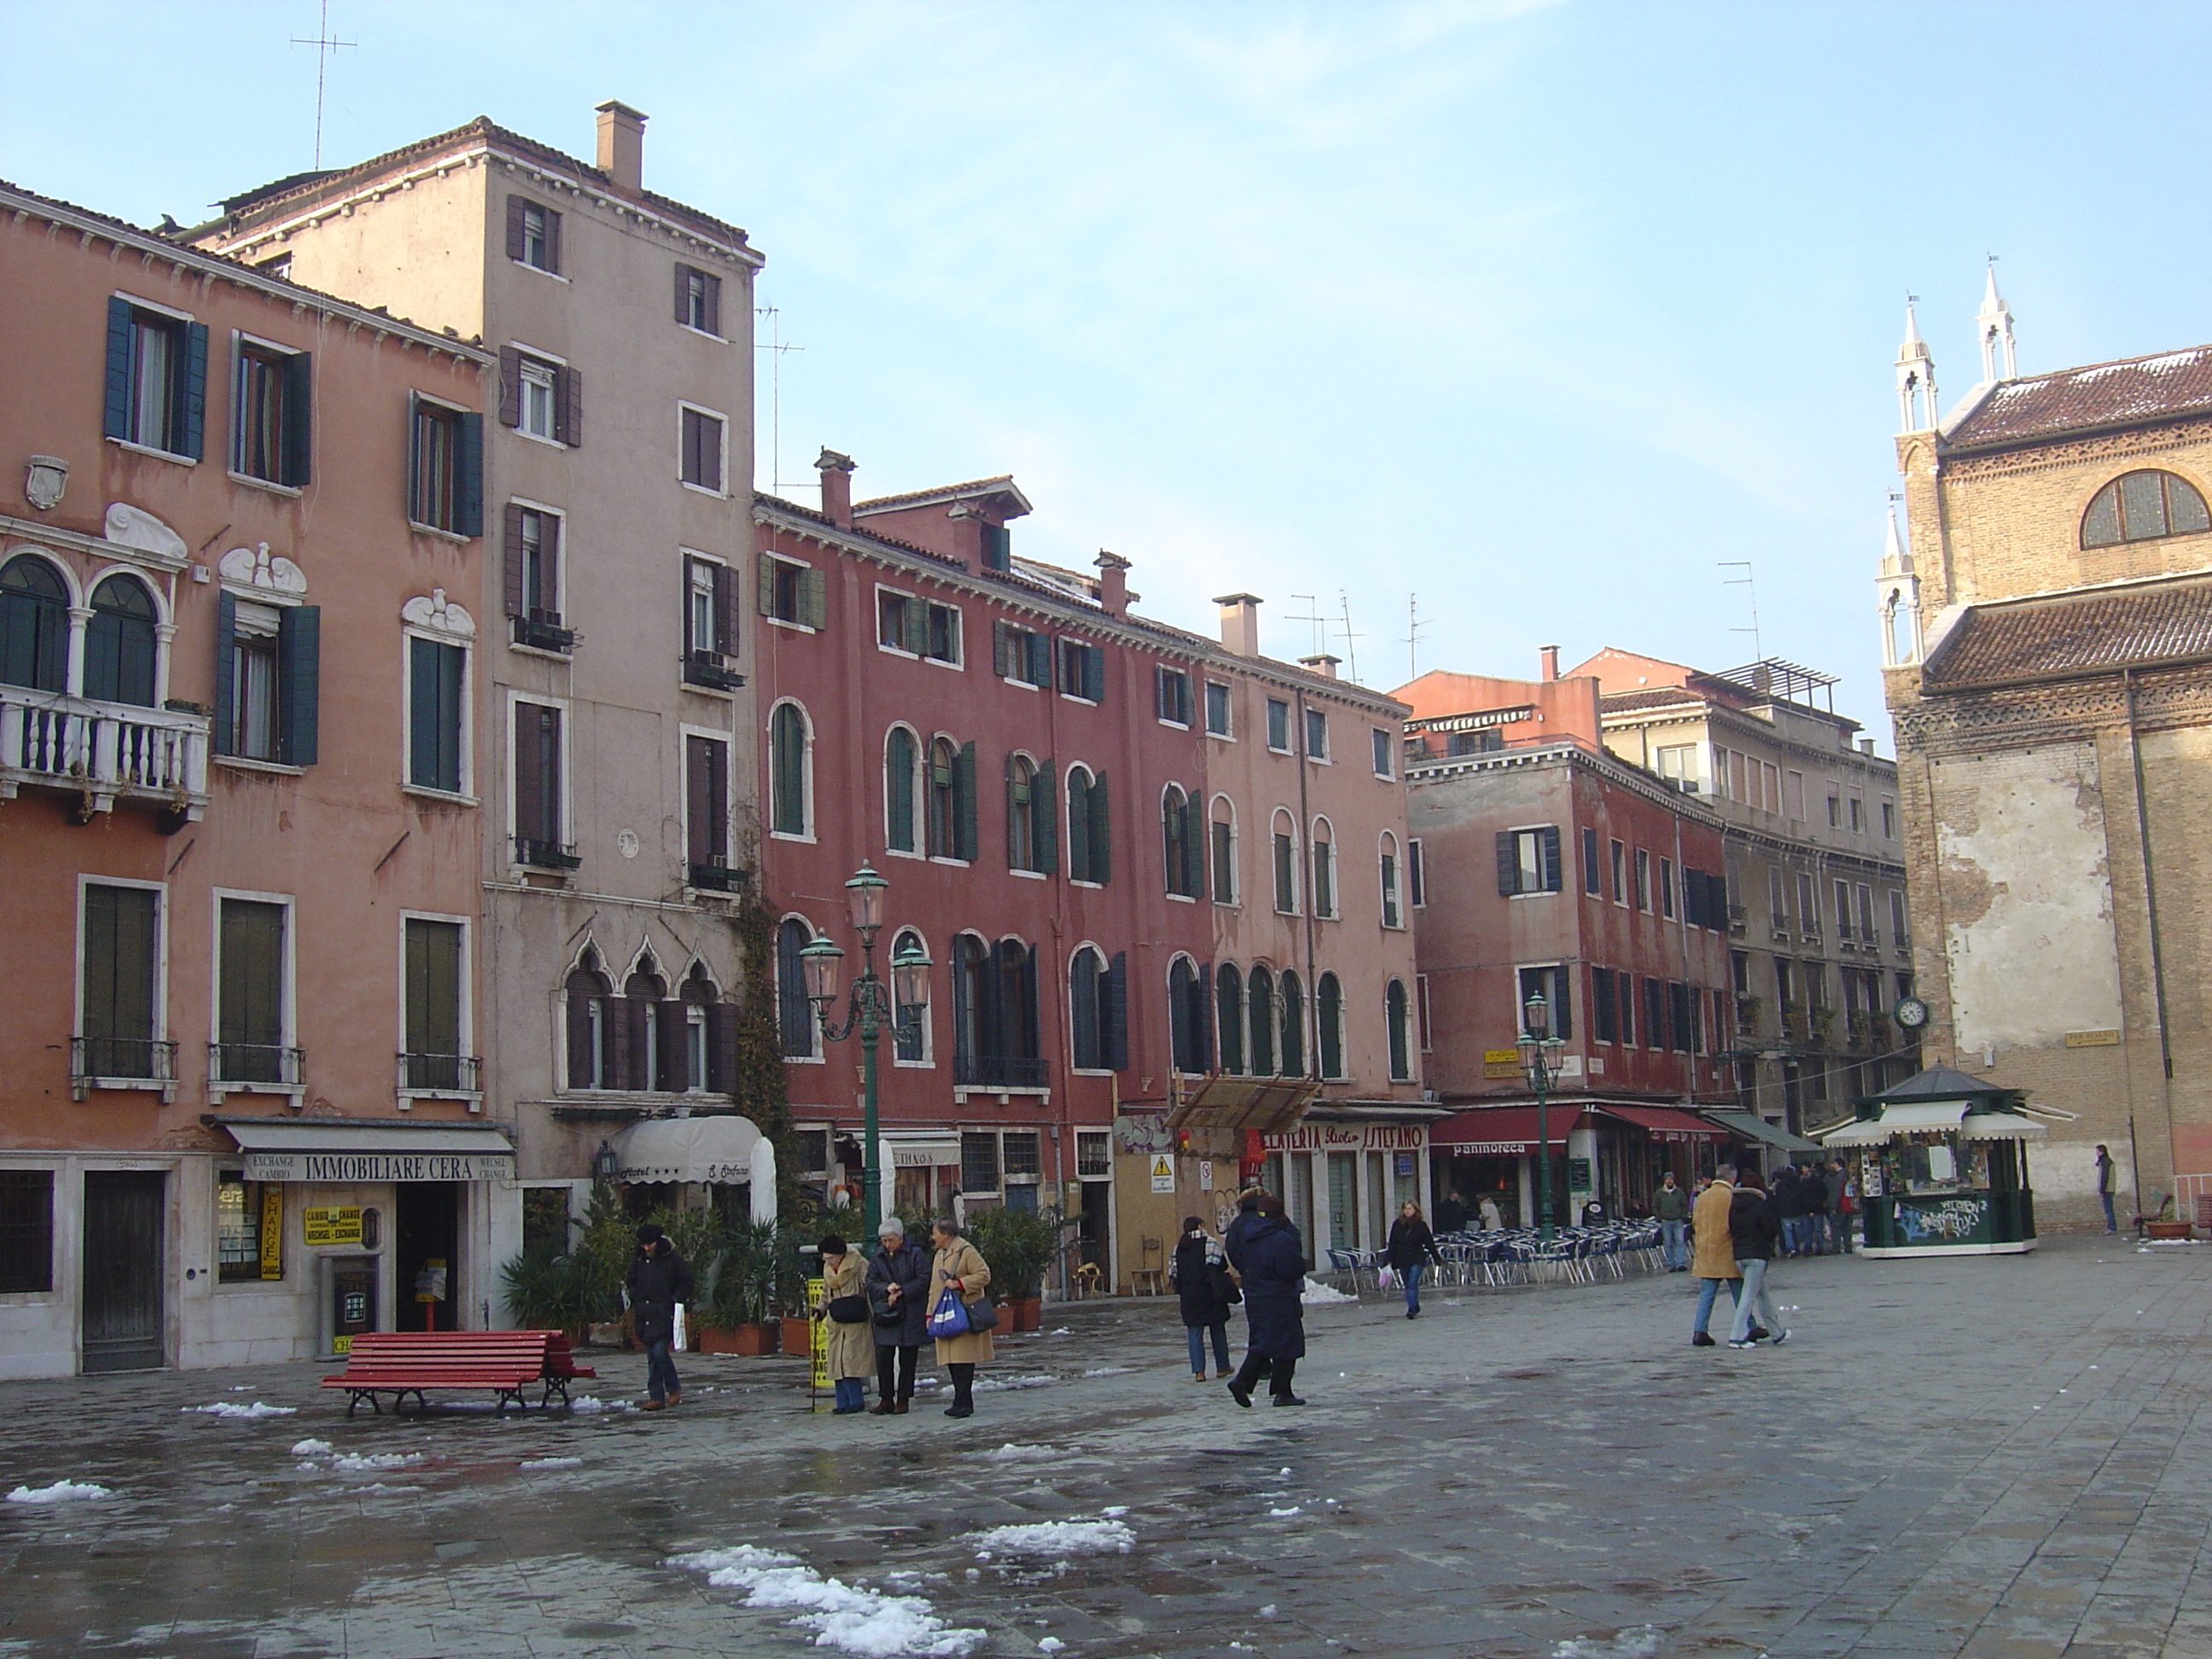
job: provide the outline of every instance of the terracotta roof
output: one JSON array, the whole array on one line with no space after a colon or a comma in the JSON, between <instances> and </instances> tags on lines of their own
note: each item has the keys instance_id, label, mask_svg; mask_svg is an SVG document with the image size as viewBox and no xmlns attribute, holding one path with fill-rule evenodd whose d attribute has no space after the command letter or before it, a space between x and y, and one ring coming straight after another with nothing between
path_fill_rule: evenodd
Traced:
<instances>
[{"instance_id":1,"label":"terracotta roof","mask_svg":"<svg viewBox=\"0 0 2212 1659\"><path fill-rule=\"evenodd\" d=\"M853 507L856 514L872 514L917 506L1004 495L1014 497L1024 514L1031 509L1010 474L999 476L855 501Z\"/></svg>"},{"instance_id":2,"label":"terracotta roof","mask_svg":"<svg viewBox=\"0 0 2212 1659\"><path fill-rule=\"evenodd\" d=\"M2034 677L2106 671L2212 654L2212 577L2200 576L2178 580L1972 608L1948 634L1923 668L1923 686L1936 691Z\"/></svg>"},{"instance_id":3,"label":"terracotta roof","mask_svg":"<svg viewBox=\"0 0 2212 1659\"><path fill-rule=\"evenodd\" d=\"M1947 449L1971 448L2025 442L2104 428L2126 426L2212 413L2212 345L2089 366L1999 385L1944 438Z\"/></svg>"},{"instance_id":4,"label":"terracotta roof","mask_svg":"<svg viewBox=\"0 0 2212 1659\"><path fill-rule=\"evenodd\" d=\"M1602 712L1625 712L1673 706L1701 706L1706 699L1698 693L1681 687L1664 686L1601 696L1599 704Z\"/></svg>"}]
</instances>

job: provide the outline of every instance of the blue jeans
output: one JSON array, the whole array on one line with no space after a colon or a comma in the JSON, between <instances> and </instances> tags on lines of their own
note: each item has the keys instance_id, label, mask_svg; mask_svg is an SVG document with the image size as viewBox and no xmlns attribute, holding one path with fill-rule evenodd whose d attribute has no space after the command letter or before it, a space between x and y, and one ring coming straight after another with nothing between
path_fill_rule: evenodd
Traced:
<instances>
[{"instance_id":1,"label":"blue jeans","mask_svg":"<svg viewBox=\"0 0 2212 1659\"><path fill-rule=\"evenodd\" d=\"M1660 1224L1662 1235L1662 1260L1666 1267L1671 1270L1686 1264L1687 1254L1685 1245L1686 1223L1681 1220L1662 1220Z\"/></svg>"},{"instance_id":2,"label":"blue jeans","mask_svg":"<svg viewBox=\"0 0 2212 1659\"><path fill-rule=\"evenodd\" d=\"M1419 1306L1419 1288L1426 1263L1417 1261L1409 1266L1397 1270L1401 1279L1407 1306L1409 1313L1418 1312Z\"/></svg>"},{"instance_id":3,"label":"blue jeans","mask_svg":"<svg viewBox=\"0 0 2212 1659\"><path fill-rule=\"evenodd\" d=\"M2111 1235L2117 1232L2114 1198L2111 1191L2103 1191L2100 1194L2103 1210L2106 1232Z\"/></svg>"},{"instance_id":4,"label":"blue jeans","mask_svg":"<svg viewBox=\"0 0 2212 1659\"><path fill-rule=\"evenodd\" d=\"M1740 1279L1700 1279L1700 1291L1693 1322L1693 1334L1709 1334L1708 1324L1719 1291L1723 1285L1728 1285L1738 1306L1741 1303L1742 1287Z\"/></svg>"},{"instance_id":5,"label":"blue jeans","mask_svg":"<svg viewBox=\"0 0 2212 1659\"><path fill-rule=\"evenodd\" d=\"M1731 1342L1746 1340L1753 1327L1762 1325L1771 1333L1784 1329L1767 1293L1765 1280L1770 1263L1762 1258L1740 1259L1737 1263L1743 1274L1742 1291L1738 1299L1730 1338Z\"/></svg>"},{"instance_id":6,"label":"blue jeans","mask_svg":"<svg viewBox=\"0 0 2212 1659\"><path fill-rule=\"evenodd\" d=\"M671 1343L667 1338L648 1343L646 1349L647 1365L647 1393L653 1401L664 1400L667 1395L680 1393L680 1382L671 1354Z\"/></svg>"},{"instance_id":7,"label":"blue jeans","mask_svg":"<svg viewBox=\"0 0 2212 1659\"><path fill-rule=\"evenodd\" d=\"M1210 1332L1215 1356L1217 1370L1225 1372L1231 1369L1225 1319L1207 1327L1187 1327L1190 1366L1194 1375L1205 1375L1206 1341Z\"/></svg>"},{"instance_id":8,"label":"blue jeans","mask_svg":"<svg viewBox=\"0 0 2212 1659\"><path fill-rule=\"evenodd\" d=\"M857 1412L865 1406L865 1384L861 1378L844 1377L835 1380L835 1403L837 1407Z\"/></svg>"}]
</instances>

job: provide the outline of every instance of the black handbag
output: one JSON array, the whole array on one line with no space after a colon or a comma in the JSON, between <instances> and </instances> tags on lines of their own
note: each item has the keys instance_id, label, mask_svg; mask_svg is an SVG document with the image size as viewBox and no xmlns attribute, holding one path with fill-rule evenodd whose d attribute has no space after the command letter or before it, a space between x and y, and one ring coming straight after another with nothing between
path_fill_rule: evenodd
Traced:
<instances>
[{"instance_id":1,"label":"black handbag","mask_svg":"<svg viewBox=\"0 0 2212 1659\"><path fill-rule=\"evenodd\" d=\"M872 1321L874 1327L880 1330L895 1330L902 1327L906 1321L906 1315L902 1305L873 1304Z\"/></svg>"},{"instance_id":2,"label":"black handbag","mask_svg":"<svg viewBox=\"0 0 2212 1659\"><path fill-rule=\"evenodd\" d=\"M832 1322L842 1325L866 1323L870 1316L866 1298L858 1293L831 1297L827 1304L827 1315Z\"/></svg>"},{"instance_id":3,"label":"black handbag","mask_svg":"<svg viewBox=\"0 0 2212 1659\"><path fill-rule=\"evenodd\" d=\"M999 1322L998 1309L987 1296L975 1302L965 1304L969 1320L969 1334L985 1334L994 1328Z\"/></svg>"}]
</instances>

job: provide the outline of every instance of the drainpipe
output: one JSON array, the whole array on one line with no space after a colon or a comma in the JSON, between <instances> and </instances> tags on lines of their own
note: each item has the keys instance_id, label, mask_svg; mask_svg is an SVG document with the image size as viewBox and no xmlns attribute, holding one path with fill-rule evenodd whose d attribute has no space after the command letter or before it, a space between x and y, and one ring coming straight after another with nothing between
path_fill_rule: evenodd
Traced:
<instances>
[{"instance_id":1,"label":"drainpipe","mask_svg":"<svg viewBox=\"0 0 2212 1659\"><path fill-rule=\"evenodd\" d=\"M2170 1152L2172 1127L2171 1083L2174 1072L2168 1022L2168 1003L2153 857L2145 794L2145 770L2139 738L2135 670L2123 670L2123 690L2134 788L2134 811L2144 884L2147 921L2163 1077L2161 1091L2166 1109ZM2130 1107L2130 1170L2139 1203L2142 1189L2131 1103Z\"/></svg>"},{"instance_id":2,"label":"drainpipe","mask_svg":"<svg viewBox=\"0 0 2212 1659\"><path fill-rule=\"evenodd\" d=\"M1318 1080L1321 1076L1318 989L1312 878L1311 817L1309 803L1309 769L1311 763L1306 754L1307 732L1307 705L1302 689L1294 691L1296 726L1291 736L1292 753L1297 767L1299 809L1298 845L1303 848L1304 870L1297 872L1305 901L1303 906L1305 939L1307 1053L1309 1078Z\"/></svg>"}]
</instances>

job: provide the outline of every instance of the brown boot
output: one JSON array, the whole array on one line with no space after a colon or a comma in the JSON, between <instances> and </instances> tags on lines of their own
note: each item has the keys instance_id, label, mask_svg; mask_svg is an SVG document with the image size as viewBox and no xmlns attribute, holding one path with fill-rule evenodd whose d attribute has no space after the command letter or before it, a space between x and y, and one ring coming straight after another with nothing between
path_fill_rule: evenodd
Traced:
<instances>
[{"instance_id":1,"label":"brown boot","mask_svg":"<svg viewBox=\"0 0 2212 1659\"><path fill-rule=\"evenodd\" d=\"M647 1411L659 1411L664 1409L666 1402L661 1400L648 1398L640 1403L640 1409Z\"/></svg>"},{"instance_id":2,"label":"brown boot","mask_svg":"<svg viewBox=\"0 0 2212 1659\"><path fill-rule=\"evenodd\" d=\"M868 1408L870 1414L886 1415L894 1414L897 1409L895 1402L887 1399L879 1399L877 1403Z\"/></svg>"},{"instance_id":3,"label":"brown boot","mask_svg":"<svg viewBox=\"0 0 2212 1659\"><path fill-rule=\"evenodd\" d=\"M909 1399L902 1398L896 1402L896 1414L908 1414L910 1403Z\"/></svg>"},{"instance_id":4,"label":"brown boot","mask_svg":"<svg viewBox=\"0 0 2212 1659\"><path fill-rule=\"evenodd\" d=\"M666 1405L671 1407L680 1406L683 1397L680 1390L670 1392L666 1399Z\"/></svg>"}]
</instances>

